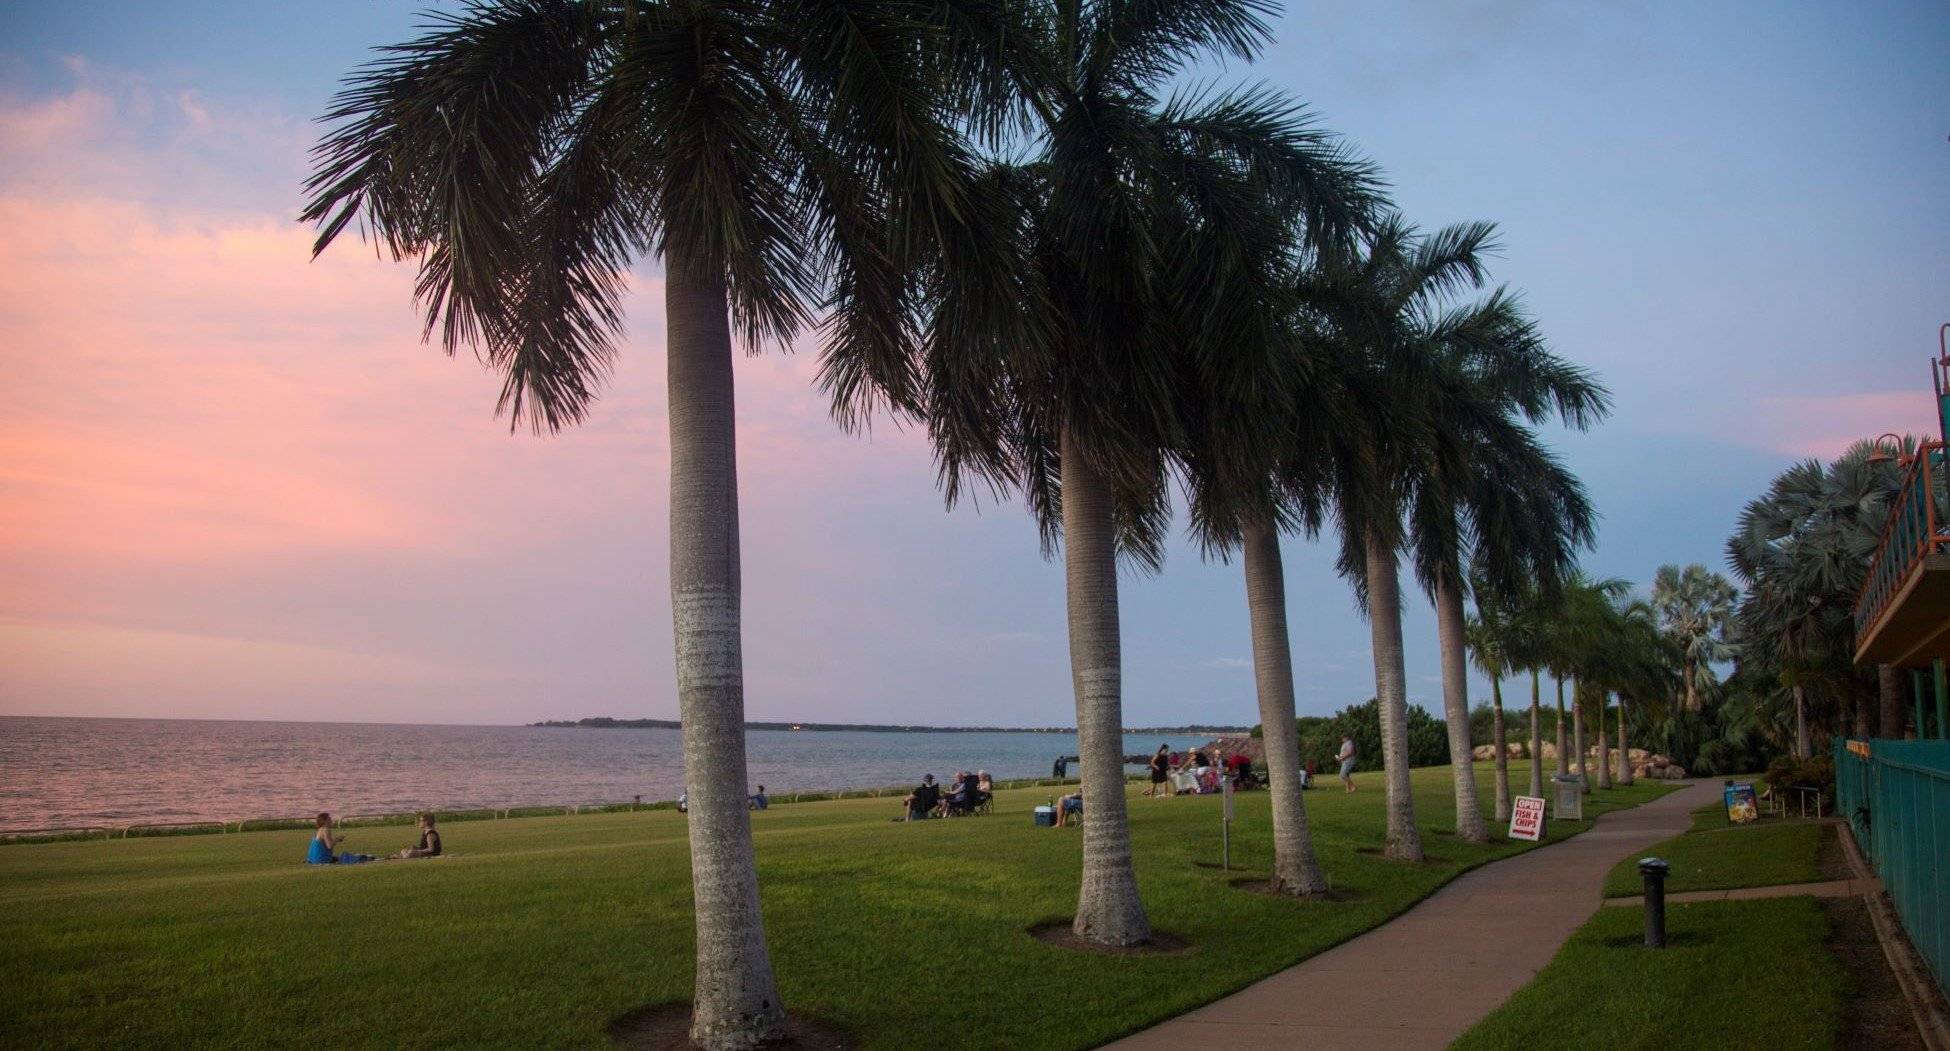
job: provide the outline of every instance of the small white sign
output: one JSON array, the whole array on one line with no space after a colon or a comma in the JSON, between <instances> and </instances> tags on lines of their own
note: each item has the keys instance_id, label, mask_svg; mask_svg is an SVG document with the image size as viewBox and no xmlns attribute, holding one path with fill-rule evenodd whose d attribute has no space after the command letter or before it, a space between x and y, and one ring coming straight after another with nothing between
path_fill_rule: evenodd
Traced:
<instances>
[{"instance_id":1,"label":"small white sign","mask_svg":"<svg viewBox=\"0 0 1950 1051\"><path fill-rule=\"evenodd\" d=\"M1516 797L1512 808L1509 832L1509 838L1539 841L1543 832L1546 800L1540 797Z\"/></svg>"}]
</instances>

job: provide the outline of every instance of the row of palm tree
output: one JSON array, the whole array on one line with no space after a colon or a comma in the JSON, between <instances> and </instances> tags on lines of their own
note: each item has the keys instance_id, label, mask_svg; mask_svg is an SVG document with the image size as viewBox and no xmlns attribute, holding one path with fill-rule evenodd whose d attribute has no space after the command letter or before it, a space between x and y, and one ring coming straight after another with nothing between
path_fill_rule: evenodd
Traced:
<instances>
[{"instance_id":1,"label":"row of palm tree","mask_svg":"<svg viewBox=\"0 0 1950 1051\"><path fill-rule=\"evenodd\" d=\"M1208 55L1252 60L1271 38L1259 0L870 3L494 0L433 17L427 31L354 75L328 115L304 209L322 251L355 222L397 259L416 259L427 334L476 353L505 380L500 405L514 424L551 432L584 418L615 354L628 266L646 255L663 260L671 446L670 578L689 813L698 956L691 1039L704 1048L748 1048L782 1036L786 1023L764 935L747 808L732 350L818 334L821 384L843 426L888 413L926 428L950 506L972 486L1021 497L1063 559L1082 780L1090 793L1074 932L1102 945L1137 945L1151 935L1133 864L1124 800L1118 560L1159 567L1178 483L1194 536L1210 557L1243 559L1272 794L1277 888L1300 896L1325 890L1302 803L1280 536L1338 529L1340 568L1370 616L1387 773L1387 855L1422 858L1408 781L1400 558L1437 606L1460 838L1485 841L1467 745L1465 592L1507 624L1539 619L1522 597L1575 594L1574 554L1591 541L1592 511L1580 485L1535 435L1543 422L1589 427L1607 412L1607 393L1584 371L1552 355L1514 296L1485 286L1494 230L1480 223L1424 234L1392 212L1376 172L1290 100L1264 88L1167 90L1189 63ZM1612 689L1625 674L1599 661L1551 656L1519 634L1498 643L1497 666L1532 670L1532 737L1540 666ZM1499 761L1499 813L1507 812L1507 768Z\"/></svg>"}]
</instances>

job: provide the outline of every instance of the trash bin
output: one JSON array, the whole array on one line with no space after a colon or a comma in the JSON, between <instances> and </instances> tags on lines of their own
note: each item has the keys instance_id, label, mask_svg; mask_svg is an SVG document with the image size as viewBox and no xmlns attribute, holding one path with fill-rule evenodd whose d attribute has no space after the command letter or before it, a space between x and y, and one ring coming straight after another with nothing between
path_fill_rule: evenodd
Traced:
<instances>
[{"instance_id":1,"label":"trash bin","mask_svg":"<svg viewBox=\"0 0 1950 1051\"><path fill-rule=\"evenodd\" d=\"M1552 781L1555 787L1555 804L1553 810L1553 818L1557 820L1582 820L1583 776L1574 774L1553 775Z\"/></svg>"}]
</instances>

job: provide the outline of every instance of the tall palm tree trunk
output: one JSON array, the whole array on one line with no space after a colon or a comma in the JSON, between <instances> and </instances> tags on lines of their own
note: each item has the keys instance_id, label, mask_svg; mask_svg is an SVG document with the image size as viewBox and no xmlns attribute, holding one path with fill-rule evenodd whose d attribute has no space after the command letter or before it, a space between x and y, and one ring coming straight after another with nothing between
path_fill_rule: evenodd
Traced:
<instances>
[{"instance_id":1,"label":"tall palm tree trunk","mask_svg":"<svg viewBox=\"0 0 1950 1051\"><path fill-rule=\"evenodd\" d=\"M1557 753L1555 767L1557 775L1565 775L1569 773L1570 754L1567 733L1569 727L1564 694L1564 682L1561 676L1553 674L1556 688L1556 710L1557 714L1555 744Z\"/></svg>"},{"instance_id":2,"label":"tall palm tree trunk","mask_svg":"<svg viewBox=\"0 0 1950 1051\"><path fill-rule=\"evenodd\" d=\"M1126 807L1121 700L1121 656L1112 486L1100 469L1086 458L1066 424L1061 435L1063 523L1069 638L1085 807L1082 874L1074 932L1080 937L1103 945L1128 946L1149 941L1151 932L1135 879Z\"/></svg>"},{"instance_id":3,"label":"tall palm tree trunk","mask_svg":"<svg viewBox=\"0 0 1950 1051\"><path fill-rule=\"evenodd\" d=\"M1630 751L1626 695L1620 693L1619 698L1619 707L1618 762L1617 783L1622 786L1631 786L1635 781Z\"/></svg>"},{"instance_id":4,"label":"tall palm tree trunk","mask_svg":"<svg viewBox=\"0 0 1950 1051\"><path fill-rule=\"evenodd\" d=\"M1500 827L1508 823L1512 807L1505 711L1500 688L1500 676L1491 675L1493 745L1496 751L1494 784L1493 817Z\"/></svg>"},{"instance_id":5,"label":"tall palm tree trunk","mask_svg":"<svg viewBox=\"0 0 1950 1051\"><path fill-rule=\"evenodd\" d=\"M1571 703L1572 741L1575 760L1574 772L1582 779L1581 791L1588 793L1592 787L1586 755L1586 740L1583 716L1584 702L1584 686L1581 679L1573 683Z\"/></svg>"},{"instance_id":6,"label":"tall palm tree trunk","mask_svg":"<svg viewBox=\"0 0 1950 1051\"><path fill-rule=\"evenodd\" d=\"M1700 708L1700 702L1697 691L1695 679L1695 662L1689 659L1685 663L1684 670L1685 680L1684 684L1685 690L1684 703L1687 712L1698 712Z\"/></svg>"},{"instance_id":7,"label":"tall palm tree trunk","mask_svg":"<svg viewBox=\"0 0 1950 1051\"><path fill-rule=\"evenodd\" d=\"M1903 735L1907 711L1903 678L1901 669L1888 665L1877 665L1880 708L1878 735L1883 738L1900 739Z\"/></svg>"},{"instance_id":8,"label":"tall palm tree trunk","mask_svg":"<svg viewBox=\"0 0 1950 1051\"><path fill-rule=\"evenodd\" d=\"M1530 762L1527 788L1530 798L1543 798L1543 767L1541 721L1540 672L1534 666L1530 670L1531 694L1529 711L1530 733Z\"/></svg>"},{"instance_id":9,"label":"tall palm tree trunk","mask_svg":"<svg viewBox=\"0 0 1950 1051\"><path fill-rule=\"evenodd\" d=\"M1488 843L1489 835L1480 807L1473 772L1472 740L1467 697L1467 664L1463 599L1460 585L1445 577L1438 581L1435 592L1445 717L1449 741L1456 814L1456 836L1465 842Z\"/></svg>"},{"instance_id":10,"label":"tall palm tree trunk","mask_svg":"<svg viewBox=\"0 0 1950 1051\"><path fill-rule=\"evenodd\" d=\"M1399 860L1420 861L1425 857L1415 820L1410 776L1406 723L1405 670L1397 559L1395 551L1370 532L1364 539L1372 645L1384 767L1387 818L1385 856Z\"/></svg>"},{"instance_id":11,"label":"tall palm tree trunk","mask_svg":"<svg viewBox=\"0 0 1950 1051\"><path fill-rule=\"evenodd\" d=\"M1293 895L1323 895L1328 888L1312 844L1303 795L1282 559L1278 531L1270 522L1248 522L1243 531L1243 563L1251 629L1256 688L1269 783L1274 837L1273 890Z\"/></svg>"},{"instance_id":12,"label":"tall palm tree trunk","mask_svg":"<svg viewBox=\"0 0 1950 1051\"><path fill-rule=\"evenodd\" d=\"M1597 696L1597 725L1596 742L1597 754L1596 758L1598 787L1608 789L1612 787L1612 782L1608 736L1607 695L1601 690Z\"/></svg>"},{"instance_id":13,"label":"tall palm tree trunk","mask_svg":"<svg viewBox=\"0 0 1950 1051\"><path fill-rule=\"evenodd\" d=\"M1803 759L1810 758L1812 754L1807 723L1804 687L1798 681L1792 688L1796 729L1796 757Z\"/></svg>"},{"instance_id":14,"label":"tall palm tree trunk","mask_svg":"<svg viewBox=\"0 0 1950 1051\"><path fill-rule=\"evenodd\" d=\"M691 1041L710 1049L744 1049L785 1037L786 1023L770 960L763 925L748 810L740 615L741 594L732 355L724 277L674 244L666 251L667 376L671 449L670 576L694 892L696 970Z\"/></svg>"}]
</instances>

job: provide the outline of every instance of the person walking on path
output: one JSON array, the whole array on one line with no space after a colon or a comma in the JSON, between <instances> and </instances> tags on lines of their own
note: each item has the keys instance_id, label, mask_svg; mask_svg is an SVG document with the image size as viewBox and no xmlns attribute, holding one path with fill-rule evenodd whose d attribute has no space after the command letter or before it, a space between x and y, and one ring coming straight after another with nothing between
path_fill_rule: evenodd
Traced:
<instances>
[{"instance_id":1,"label":"person walking on path","mask_svg":"<svg viewBox=\"0 0 1950 1051\"><path fill-rule=\"evenodd\" d=\"M1343 782L1347 793L1352 793L1356 790L1352 776L1356 762L1356 750L1351 735L1344 735L1342 743L1337 757L1340 763L1339 776Z\"/></svg>"}]
</instances>

